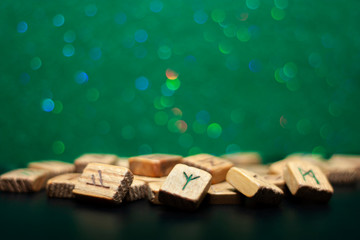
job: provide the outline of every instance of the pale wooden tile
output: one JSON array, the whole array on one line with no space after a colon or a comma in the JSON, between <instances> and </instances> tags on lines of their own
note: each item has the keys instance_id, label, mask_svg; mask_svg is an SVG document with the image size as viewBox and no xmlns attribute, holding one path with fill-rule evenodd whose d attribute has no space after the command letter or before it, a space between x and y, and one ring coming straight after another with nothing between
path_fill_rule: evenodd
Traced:
<instances>
[{"instance_id":1,"label":"pale wooden tile","mask_svg":"<svg viewBox=\"0 0 360 240\"><path fill-rule=\"evenodd\" d=\"M32 169L25 168L21 169L18 169L5 173L0 176L0 191L19 192L35 192L39 191L45 187L46 181L48 179L49 173L47 170L39 169Z\"/></svg>"},{"instance_id":2,"label":"pale wooden tile","mask_svg":"<svg viewBox=\"0 0 360 240\"><path fill-rule=\"evenodd\" d=\"M123 157L119 157L117 161L116 161L114 165L115 165L123 167L129 168L129 163L128 158Z\"/></svg>"},{"instance_id":3,"label":"pale wooden tile","mask_svg":"<svg viewBox=\"0 0 360 240\"><path fill-rule=\"evenodd\" d=\"M324 173L316 166L308 162L304 161L295 161L291 162L288 162L285 168L284 173L284 178L288 188L293 195L300 198L310 200L322 202L327 202L331 197L333 193L333 189Z\"/></svg>"},{"instance_id":4,"label":"pale wooden tile","mask_svg":"<svg viewBox=\"0 0 360 240\"><path fill-rule=\"evenodd\" d=\"M75 167L74 164L69 163L61 161L53 160L48 160L50 161L45 161L31 162L28 164L28 168L48 170L50 174L49 177L53 177L59 175L67 173L72 173L75 171Z\"/></svg>"},{"instance_id":5,"label":"pale wooden tile","mask_svg":"<svg viewBox=\"0 0 360 240\"><path fill-rule=\"evenodd\" d=\"M264 179L259 175L253 172L235 167L232 167L228 172L226 177L226 181L228 182L240 192L246 196L260 203L272 205L275 205L280 203L282 199L284 194L282 190L278 187L270 183Z\"/></svg>"},{"instance_id":6,"label":"pale wooden tile","mask_svg":"<svg viewBox=\"0 0 360 240\"><path fill-rule=\"evenodd\" d=\"M125 198L125 201L130 202L146 198L147 196L148 190L148 186L146 182L134 179Z\"/></svg>"},{"instance_id":7,"label":"pale wooden tile","mask_svg":"<svg viewBox=\"0 0 360 240\"><path fill-rule=\"evenodd\" d=\"M330 159L325 166L321 166L321 170L325 173L330 183L336 185L347 185L356 184L360 179L360 157L355 155L350 155L334 154Z\"/></svg>"},{"instance_id":8,"label":"pale wooden tile","mask_svg":"<svg viewBox=\"0 0 360 240\"><path fill-rule=\"evenodd\" d=\"M164 204L184 209L192 210L197 208L200 204L204 198L211 184L211 180L212 176L207 172L203 170L182 164L177 164L170 173L166 180L162 185L159 192L159 201Z\"/></svg>"},{"instance_id":9,"label":"pale wooden tile","mask_svg":"<svg viewBox=\"0 0 360 240\"><path fill-rule=\"evenodd\" d=\"M239 152L235 153L227 154L220 156L223 158L228 160L236 165L246 165L261 164L262 160L261 156L259 153L255 152Z\"/></svg>"},{"instance_id":10,"label":"pale wooden tile","mask_svg":"<svg viewBox=\"0 0 360 240\"><path fill-rule=\"evenodd\" d=\"M134 175L134 179L143 181L148 183L151 182L164 182L166 179L166 177L149 177L137 175Z\"/></svg>"},{"instance_id":11,"label":"pale wooden tile","mask_svg":"<svg viewBox=\"0 0 360 240\"><path fill-rule=\"evenodd\" d=\"M218 183L210 186L206 197L209 204L228 204L226 205L235 204L241 204L243 201L243 197L232 185L227 182L221 182L223 183Z\"/></svg>"},{"instance_id":12,"label":"pale wooden tile","mask_svg":"<svg viewBox=\"0 0 360 240\"><path fill-rule=\"evenodd\" d=\"M121 203L128 192L129 188L133 181L133 175L129 169L123 167L105 164L97 163L89 163L79 178L77 182L73 191L74 194L79 195L107 200L112 201L117 203Z\"/></svg>"},{"instance_id":13,"label":"pale wooden tile","mask_svg":"<svg viewBox=\"0 0 360 240\"><path fill-rule=\"evenodd\" d=\"M72 198L74 197L73 190L81 174L79 173L69 173L65 174L59 175L48 180L46 186L47 194L49 197L60 198Z\"/></svg>"},{"instance_id":14,"label":"pale wooden tile","mask_svg":"<svg viewBox=\"0 0 360 240\"><path fill-rule=\"evenodd\" d=\"M163 182L149 182L148 185L148 191L147 196L149 201L154 204L159 205L161 204L158 197L160 189L163 184Z\"/></svg>"},{"instance_id":15,"label":"pale wooden tile","mask_svg":"<svg viewBox=\"0 0 360 240\"><path fill-rule=\"evenodd\" d=\"M90 163L99 163L108 164L110 165L115 164L118 158L116 155L108 154L84 154L75 160L74 165L75 163L75 168L77 173L82 173L85 167Z\"/></svg>"},{"instance_id":16,"label":"pale wooden tile","mask_svg":"<svg viewBox=\"0 0 360 240\"><path fill-rule=\"evenodd\" d=\"M228 171L232 166L233 168L233 163L232 163L227 160L208 154L197 154L199 155L195 155L187 157L183 159L183 163L187 165L202 169L208 172L212 175L212 184L220 183L221 182L225 181L226 175Z\"/></svg>"},{"instance_id":17,"label":"pale wooden tile","mask_svg":"<svg viewBox=\"0 0 360 240\"><path fill-rule=\"evenodd\" d=\"M151 154L145 155L137 156L129 158L129 165L130 169L134 174L139 175L151 177L160 177L167 176L172 169L175 165L181 162L182 156L177 155L163 154Z\"/></svg>"}]
</instances>

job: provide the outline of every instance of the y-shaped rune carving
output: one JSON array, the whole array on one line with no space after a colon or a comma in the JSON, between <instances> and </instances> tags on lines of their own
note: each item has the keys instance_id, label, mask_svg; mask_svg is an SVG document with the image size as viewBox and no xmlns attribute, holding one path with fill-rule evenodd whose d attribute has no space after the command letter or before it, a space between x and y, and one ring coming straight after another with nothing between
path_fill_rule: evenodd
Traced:
<instances>
[{"instance_id":1,"label":"y-shaped rune carving","mask_svg":"<svg viewBox=\"0 0 360 240\"><path fill-rule=\"evenodd\" d=\"M183 191L189 182L198 178L200 178L200 176L199 176L192 178L193 174L192 173L189 177L184 171L183 173L186 179L186 182L182 189Z\"/></svg>"}]
</instances>

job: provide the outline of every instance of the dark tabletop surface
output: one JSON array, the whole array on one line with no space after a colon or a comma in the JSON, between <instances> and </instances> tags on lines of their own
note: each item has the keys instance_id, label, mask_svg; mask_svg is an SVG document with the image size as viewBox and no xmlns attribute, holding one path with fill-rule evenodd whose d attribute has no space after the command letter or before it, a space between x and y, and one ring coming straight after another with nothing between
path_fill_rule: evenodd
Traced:
<instances>
[{"instance_id":1,"label":"dark tabletop surface","mask_svg":"<svg viewBox=\"0 0 360 240\"><path fill-rule=\"evenodd\" d=\"M346 238L355 239L359 225L358 219L360 198L360 190L358 185L350 187L335 187L335 193L329 203L325 205L302 203L292 199L286 199L277 207L261 207L248 203L241 205L211 205L203 203L197 211L193 212L182 211L162 206L155 206L145 200L114 206L106 205L99 203L65 199L49 199L44 191L31 194L19 194L0 192L0 226L2 239L22 239L26 238L37 239L174 239L223 239L227 238L250 239L333 239Z\"/></svg>"}]
</instances>

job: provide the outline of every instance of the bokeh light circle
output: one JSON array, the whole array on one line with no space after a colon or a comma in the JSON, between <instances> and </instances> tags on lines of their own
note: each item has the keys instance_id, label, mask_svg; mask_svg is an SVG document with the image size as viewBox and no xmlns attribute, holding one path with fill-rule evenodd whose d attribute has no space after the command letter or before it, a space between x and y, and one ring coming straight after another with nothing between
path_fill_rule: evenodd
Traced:
<instances>
[{"instance_id":1,"label":"bokeh light circle","mask_svg":"<svg viewBox=\"0 0 360 240\"><path fill-rule=\"evenodd\" d=\"M142 76L138 77L135 81L135 87L139 90L143 91L147 89L149 86L149 81L146 77Z\"/></svg>"},{"instance_id":2,"label":"bokeh light circle","mask_svg":"<svg viewBox=\"0 0 360 240\"><path fill-rule=\"evenodd\" d=\"M217 123L213 123L209 125L207 129L207 133L210 138L214 138L215 139L219 137L220 137L220 136L222 132L222 127Z\"/></svg>"}]
</instances>

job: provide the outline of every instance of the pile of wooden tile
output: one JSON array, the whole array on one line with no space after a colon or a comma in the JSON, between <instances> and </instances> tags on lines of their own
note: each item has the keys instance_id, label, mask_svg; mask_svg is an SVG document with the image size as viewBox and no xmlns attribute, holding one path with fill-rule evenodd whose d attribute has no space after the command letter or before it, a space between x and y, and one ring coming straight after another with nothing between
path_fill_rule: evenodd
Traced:
<instances>
[{"instance_id":1,"label":"pile of wooden tile","mask_svg":"<svg viewBox=\"0 0 360 240\"><path fill-rule=\"evenodd\" d=\"M292 197L307 201L325 203L329 201L334 191L332 185L343 185L356 184L360 179L360 156L344 155L333 155L328 161L319 156L307 154L293 154L275 163L264 165L259 154L255 153L234 153L218 157L207 154L201 154L185 157L167 154L153 154L124 158L108 154L85 154L75 160L73 164L53 160L28 163L28 168L18 169L0 175L0 190L11 192L35 192L46 188L48 197L65 198L75 198L99 200L115 203L129 202L147 198L152 204L161 204L189 210L195 210L204 200L210 204L241 204L247 201L265 205L279 205L284 197Z\"/></svg>"}]
</instances>

